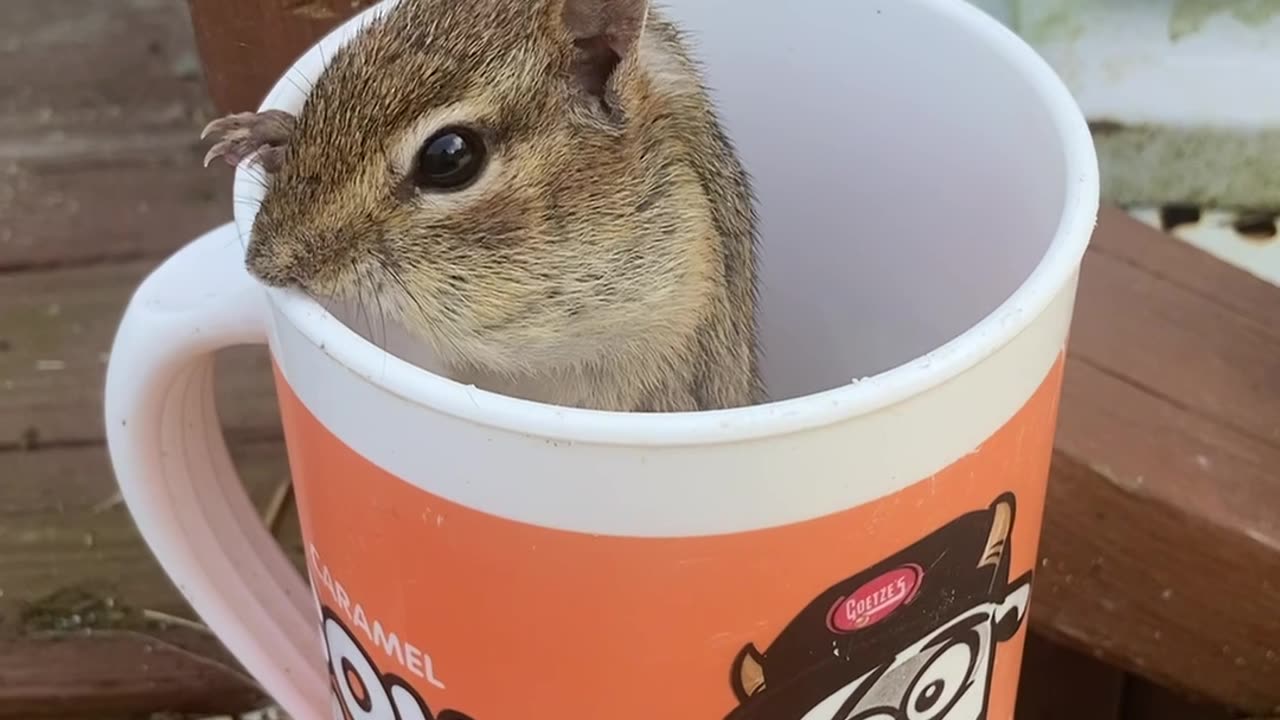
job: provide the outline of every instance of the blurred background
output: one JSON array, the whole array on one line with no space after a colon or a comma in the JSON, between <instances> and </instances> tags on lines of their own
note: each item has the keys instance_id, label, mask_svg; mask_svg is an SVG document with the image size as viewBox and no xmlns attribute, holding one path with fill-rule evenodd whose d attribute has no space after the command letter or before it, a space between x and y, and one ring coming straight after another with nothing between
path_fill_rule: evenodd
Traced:
<instances>
[{"instance_id":1,"label":"blurred background","mask_svg":"<svg viewBox=\"0 0 1280 720\"><path fill-rule=\"evenodd\" d=\"M1135 216L1273 283L1280 283L1280 243L1274 242L1280 193L1280 2L1269 0L971 0L1017 32L1049 61L1072 89L1095 129L1106 200L1128 207Z\"/></svg>"}]
</instances>

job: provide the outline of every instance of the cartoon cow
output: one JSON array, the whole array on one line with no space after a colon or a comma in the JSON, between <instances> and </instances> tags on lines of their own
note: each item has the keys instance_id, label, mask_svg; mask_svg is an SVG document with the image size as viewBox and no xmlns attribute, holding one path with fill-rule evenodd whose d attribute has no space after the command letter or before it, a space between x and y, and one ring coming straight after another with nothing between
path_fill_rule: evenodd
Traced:
<instances>
[{"instance_id":1,"label":"cartoon cow","mask_svg":"<svg viewBox=\"0 0 1280 720\"><path fill-rule=\"evenodd\" d=\"M763 653L749 643L733 661L731 683L740 703L725 720L985 720L997 644L1011 639L1021 627L1029 599L1032 572L1009 583L1009 542L1015 514L1015 496L1005 493L985 510L967 513L880 564L832 586L801 611Z\"/></svg>"}]
</instances>

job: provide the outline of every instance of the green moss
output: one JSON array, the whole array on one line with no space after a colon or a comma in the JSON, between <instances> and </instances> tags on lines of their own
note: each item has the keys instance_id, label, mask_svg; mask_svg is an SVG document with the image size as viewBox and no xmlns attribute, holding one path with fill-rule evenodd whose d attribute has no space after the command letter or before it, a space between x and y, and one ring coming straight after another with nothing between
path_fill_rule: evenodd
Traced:
<instances>
[{"instance_id":1,"label":"green moss","mask_svg":"<svg viewBox=\"0 0 1280 720\"><path fill-rule=\"evenodd\" d=\"M1172 41L1176 41L1201 30L1212 17L1221 14L1229 14L1243 24L1253 27L1261 26L1280 15L1280 0L1178 0L1171 14L1169 24L1169 36Z\"/></svg>"},{"instance_id":2,"label":"green moss","mask_svg":"<svg viewBox=\"0 0 1280 720\"><path fill-rule=\"evenodd\" d=\"M82 588L64 588L29 603L22 611L19 619L22 630L28 633L68 632L111 629L139 626L142 619L139 613L119 604L115 598L108 595L101 595Z\"/></svg>"},{"instance_id":3,"label":"green moss","mask_svg":"<svg viewBox=\"0 0 1280 720\"><path fill-rule=\"evenodd\" d=\"M1272 209L1280 206L1280 167L1274 160L1280 156L1280 131L1243 132L1238 130L1211 127L1128 126L1096 120L1092 123L1099 158L1103 196L1107 202L1123 205L1155 205L1182 203L1225 209L1245 208Z\"/></svg>"},{"instance_id":4,"label":"green moss","mask_svg":"<svg viewBox=\"0 0 1280 720\"><path fill-rule=\"evenodd\" d=\"M1072 42L1082 35L1085 29L1080 19L1081 9L1084 3L1078 2L1059 2L1042 14L1036 14L1033 21L1021 1L1014 7L1014 21L1016 30L1028 41L1035 44L1056 41Z\"/></svg>"}]
</instances>

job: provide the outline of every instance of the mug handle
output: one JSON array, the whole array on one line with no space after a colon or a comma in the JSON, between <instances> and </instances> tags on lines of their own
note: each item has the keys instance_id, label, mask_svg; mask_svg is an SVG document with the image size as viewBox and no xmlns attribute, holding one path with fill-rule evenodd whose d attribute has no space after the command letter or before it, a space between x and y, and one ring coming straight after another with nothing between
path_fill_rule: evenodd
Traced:
<instances>
[{"instance_id":1,"label":"mug handle","mask_svg":"<svg viewBox=\"0 0 1280 720\"><path fill-rule=\"evenodd\" d=\"M322 718L330 715L328 682L310 589L260 519L232 464L216 411L214 393L214 351L234 345L267 343L265 292L244 269L242 243L234 224L226 224L197 239L163 262L138 288L125 311L110 354L105 393L105 415L109 453L124 500L151 552L196 612L284 710L296 718Z\"/></svg>"}]
</instances>

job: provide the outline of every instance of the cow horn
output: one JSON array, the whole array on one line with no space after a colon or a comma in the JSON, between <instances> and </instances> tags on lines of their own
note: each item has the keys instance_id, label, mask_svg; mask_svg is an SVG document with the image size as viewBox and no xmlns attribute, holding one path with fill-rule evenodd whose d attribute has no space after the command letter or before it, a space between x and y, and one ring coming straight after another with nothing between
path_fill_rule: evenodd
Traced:
<instances>
[{"instance_id":1,"label":"cow horn","mask_svg":"<svg viewBox=\"0 0 1280 720\"><path fill-rule=\"evenodd\" d=\"M979 559L977 567L998 566L1003 556L1012 524L1013 509L1008 501L999 501L992 509L992 522L988 538Z\"/></svg>"},{"instance_id":2,"label":"cow horn","mask_svg":"<svg viewBox=\"0 0 1280 720\"><path fill-rule=\"evenodd\" d=\"M739 654L735 663L734 681L740 698L744 700L761 691L765 685L765 676L760 654L753 644L748 644Z\"/></svg>"}]
</instances>

